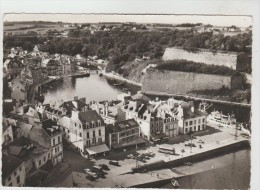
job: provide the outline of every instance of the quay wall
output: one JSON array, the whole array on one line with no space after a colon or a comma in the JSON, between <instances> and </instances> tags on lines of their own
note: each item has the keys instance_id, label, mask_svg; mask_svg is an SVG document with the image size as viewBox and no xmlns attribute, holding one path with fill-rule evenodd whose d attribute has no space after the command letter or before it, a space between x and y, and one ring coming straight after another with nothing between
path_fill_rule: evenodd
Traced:
<instances>
[{"instance_id":1,"label":"quay wall","mask_svg":"<svg viewBox=\"0 0 260 190\"><path fill-rule=\"evenodd\" d=\"M208 90L219 89L224 86L231 89L242 88L242 76L234 76L236 77L229 76L215 75L196 73L189 72L171 71L165 70L149 69L144 77L142 84L142 89L140 90L144 93L150 92L155 92L173 94L182 94L196 90L201 90L210 89Z\"/></svg>"},{"instance_id":2,"label":"quay wall","mask_svg":"<svg viewBox=\"0 0 260 190\"><path fill-rule=\"evenodd\" d=\"M111 73L107 73L103 71L102 73L104 77L105 76L107 78L123 82L125 82L132 85L141 87L143 85L140 83L138 83L131 80L126 79L121 76Z\"/></svg>"},{"instance_id":3,"label":"quay wall","mask_svg":"<svg viewBox=\"0 0 260 190\"><path fill-rule=\"evenodd\" d=\"M171 168L180 166L184 164L184 162L192 162L192 163L205 160L209 158L215 157L227 153L245 148L251 147L248 140L243 140L237 142L220 147L210 150L197 154L185 157L170 161L166 162L157 169L160 169ZM134 188L147 187L155 187L159 185L171 180L173 178L168 178L170 179L166 179L155 181L153 181L148 183L138 184L132 186L130 186ZM184 177L184 175L180 175L179 177L176 178ZM146 167L147 171L152 171L147 168ZM153 169L154 171L154 166Z\"/></svg>"}]
</instances>

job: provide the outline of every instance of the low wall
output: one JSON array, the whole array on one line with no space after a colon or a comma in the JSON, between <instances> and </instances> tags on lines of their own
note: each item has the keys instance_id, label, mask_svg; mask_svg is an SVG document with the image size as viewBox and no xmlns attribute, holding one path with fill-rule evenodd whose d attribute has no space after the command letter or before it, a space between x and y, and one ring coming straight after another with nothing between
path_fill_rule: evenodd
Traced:
<instances>
[{"instance_id":1,"label":"low wall","mask_svg":"<svg viewBox=\"0 0 260 190\"><path fill-rule=\"evenodd\" d=\"M171 71L165 70L149 69L144 77L141 91L144 93L158 92L162 93L175 94L185 94L185 93L197 90L214 89L219 89L224 86L228 88L242 88L242 77L236 77L236 80L231 80L234 79L230 76L215 75L196 73L189 72Z\"/></svg>"}]
</instances>

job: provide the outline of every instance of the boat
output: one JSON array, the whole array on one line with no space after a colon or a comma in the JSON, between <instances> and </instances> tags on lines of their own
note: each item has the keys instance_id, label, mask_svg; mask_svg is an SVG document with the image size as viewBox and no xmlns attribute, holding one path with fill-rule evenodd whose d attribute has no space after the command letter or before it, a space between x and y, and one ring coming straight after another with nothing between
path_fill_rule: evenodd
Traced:
<instances>
[{"instance_id":1,"label":"boat","mask_svg":"<svg viewBox=\"0 0 260 190\"><path fill-rule=\"evenodd\" d=\"M207 122L212 122L216 123L219 127L224 127L224 126L228 127L232 127L236 128L237 127L237 123L235 118L234 115L235 114L228 115L230 114L226 115L225 115L217 111L214 111L210 113L207 118Z\"/></svg>"},{"instance_id":2,"label":"boat","mask_svg":"<svg viewBox=\"0 0 260 190\"><path fill-rule=\"evenodd\" d=\"M88 70L84 70L86 71L80 73L80 74L72 76L75 78L88 77L90 76L90 72Z\"/></svg>"},{"instance_id":3,"label":"boat","mask_svg":"<svg viewBox=\"0 0 260 190\"><path fill-rule=\"evenodd\" d=\"M178 182L174 177L171 181L171 183L174 188L178 188L180 186Z\"/></svg>"}]
</instances>

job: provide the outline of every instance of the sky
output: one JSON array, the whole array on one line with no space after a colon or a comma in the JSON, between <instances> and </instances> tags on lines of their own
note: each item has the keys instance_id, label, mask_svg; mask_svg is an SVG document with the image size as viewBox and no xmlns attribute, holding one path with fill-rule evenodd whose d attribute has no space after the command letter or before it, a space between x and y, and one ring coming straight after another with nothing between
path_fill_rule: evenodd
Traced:
<instances>
[{"instance_id":1,"label":"sky","mask_svg":"<svg viewBox=\"0 0 260 190\"><path fill-rule=\"evenodd\" d=\"M235 25L241 27L247 27L252 24L252 16L233 16L199 15L140 15L134 14L136 15L130 14L125 15L111 14L28 14L22 13L20 14L5 14L3 18L4 21L51 21L55 22L59 21L73 23L87 23L110 22L126 22L149 23L168 23L172 24L189 23L196 23L211 24L215 26L228 26Z\"/></svg>"}]
</instances>

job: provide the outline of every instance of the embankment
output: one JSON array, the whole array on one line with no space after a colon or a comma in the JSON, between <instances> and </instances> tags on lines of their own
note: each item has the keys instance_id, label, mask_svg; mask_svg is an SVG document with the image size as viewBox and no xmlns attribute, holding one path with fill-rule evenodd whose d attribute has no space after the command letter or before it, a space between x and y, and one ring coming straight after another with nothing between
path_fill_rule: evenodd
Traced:
<instances>
[{"instance_id":1,"label":"embankment","mask_svg":"<svg viewBox=\"0 0 260 190\"><path fill-rule=\"evenodd\" d=\"M217 148L189 156L166 162L157 169L171 168L178 167L182 165L186 162L192 162L193 164L196 162L202 161L207 159L215 157L239 150L240 150L244 148L250 148L250 145L248 140L243 140ZM135 188L154 187L160 186L160 185L170 181L171 180L173 176L171 178L153 181L147 183L137 184L132 186L130 186ZM187 175L180 174L175 178L179 178ZM193 174L197 173L198 172L194 171ZM147 171L149 171L149 168L147 168Z\"/></svg>"}]
</instances>

